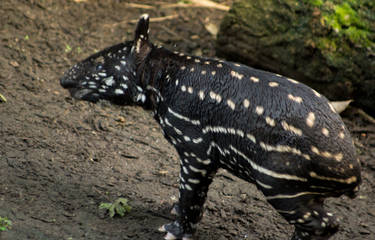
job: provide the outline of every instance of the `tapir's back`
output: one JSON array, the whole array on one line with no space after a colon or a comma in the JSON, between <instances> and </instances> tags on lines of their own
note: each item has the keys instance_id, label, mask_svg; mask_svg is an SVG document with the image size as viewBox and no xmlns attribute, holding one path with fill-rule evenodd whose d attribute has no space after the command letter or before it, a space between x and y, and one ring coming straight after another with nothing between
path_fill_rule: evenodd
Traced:
<instances>
[{"instance_id":1,"label":"tapir's back","mask_svg":"<svg viewBox=\"0 0 375 240\"><path fill-rule=\"evenodd\" d=\"M340 185L344 189L354 188L360 180L359 167L350 135L340 117L326 98L306 85L289 78L241 65L228 62L185 56L180 56L179 62L183 57L183 62L178 64L178 71L170 71L170 79L178 79L170 84L171 95L167 104L192 119L199 119L204 133L211 132L211 141L230 149L230 143L236 143L236 147L250 159L254 160L258 164L306 179L321 181L327 181L326 185Z\"/></svg>"}]
</instances>

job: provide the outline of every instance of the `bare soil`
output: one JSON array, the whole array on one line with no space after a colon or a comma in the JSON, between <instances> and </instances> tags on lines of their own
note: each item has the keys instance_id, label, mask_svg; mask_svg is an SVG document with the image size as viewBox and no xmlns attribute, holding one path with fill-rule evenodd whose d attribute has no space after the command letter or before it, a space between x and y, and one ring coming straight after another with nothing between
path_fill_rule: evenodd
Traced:
<instances>
[{"instance_id":1,"label":"bare soil","mask_svg":"<svg viewBox=\"0 0 375 240\"><path fill-rule=\"evenodd\" d=\"M131 1L135 3L152 5L151 9L133 8L127 1L115 0L88 1L20 0L0 0L0 92L8 101L0 104L0 216L9 218L14 223L10 231L0 232L0 239L13 240L35 239L40 240L67 239L162 239L162 234L157 232L158 227L174 218L168 213L178 195L178 158L176 152L163 138L150 113L138 107L121 107L103 103L93 104L72 100L59 85L59 77L74 63L105 47L133 38L134 21L143 13L148 12L152 18L156 17L175 16L171 19L151 23L151 36L154 43L162 44L170 49L197 55L215 56L215 39L205 28L208 23L219 24L226 12L208 8L163 8L158 1ZM221 171L211 186L204 216L197 233L197 240L253 239L272 240L288 239L293 230L267 203L254 186ZM363 182L359 196L354 201L345 197L327 200L327 208L341 217L342 229L333 239L375 239L375 126L368 123L358 116L350 112L345 115L345 121L352 132L363 167ZM111 218L97 207L103 202L111 202L120 197L126 197L133 209L126 217ZM163 5L175 1L165 0ZM227 5L232 1L223 1Z\"/></svg>"}]
</instances>

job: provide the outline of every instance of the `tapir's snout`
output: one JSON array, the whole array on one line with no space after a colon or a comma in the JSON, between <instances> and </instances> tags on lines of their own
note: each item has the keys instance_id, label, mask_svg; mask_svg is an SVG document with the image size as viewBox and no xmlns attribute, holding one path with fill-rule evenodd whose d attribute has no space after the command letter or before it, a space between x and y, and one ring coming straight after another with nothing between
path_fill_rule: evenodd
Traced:
<instances>
[{"instance_id":1,"label":"tapir's snout","mask_svg":"<svg viewBox=\"0 0 375 240\"><path fill-rule=\"evenodd\" d=\"M76 64L70 69L66 72L64 74L60 79L60 83L62 87L68 89L77 88L79 85L79 76L82 75L81 72L81 64Z\"/></svg>"},{"instance_id":2,"label":"tapir's snout","mask_svg":"<svg viewBox=\"0 0 375 240\"><path fill-rule=\"evenodd\" d=\"M66 77L64 74L64 76L60 78L60 85L64 88L70 89L71 88L76 88L78 86L78 82L76 80L69 77Z\"/></svg>"}]
</instances>

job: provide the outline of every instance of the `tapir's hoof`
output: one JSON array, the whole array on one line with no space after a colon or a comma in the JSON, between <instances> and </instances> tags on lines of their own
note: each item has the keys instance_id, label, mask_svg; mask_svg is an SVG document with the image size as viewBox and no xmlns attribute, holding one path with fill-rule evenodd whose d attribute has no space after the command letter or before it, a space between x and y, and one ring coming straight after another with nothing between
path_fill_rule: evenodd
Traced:
<instances>
[{"instance_id":1,"label":"tapir's hoof","mask_svg":"<svg viewBox=\"0 0 375 240\"><path fill-rule=\"evenodd\" d=\"M327 240L338 231L339 226L338 225L336 222L333 222L330 226L326 228L323 232L317 231L313 234L308 232L300 231L296 230L293 235L291 239L292 240Z\"/></svg>"},{"instance_id":2,"label":"tapir's hoof","mask_svg":"<svg viewBox=\"0 0 375 240\"><path fill-rule=\"evenodd\" d=\"M159 230L157 231L162 232L167 232L166 228L165 230L165 225L163 225L157 229Z\"/></svg>"},{"instance_id":3,"label":"tapir's hoof","mask_svg":"<svg viewBox=\"0 0 375 240\"><path fill-rule=\"evenodd\" d=\"M180 216L180 208L178 204L179 203L175 203L170 213L173 215L178 216Z\"/></svg>"},{"instance_id":4,"label":"tapir's hoof","mask_svg":"<svg viewBox=\"0 0 375 240\"><path fill-rule=\"evenodd\" d=\"M162 226L158 229L161 232L167 232L167 233L164 237L165 240L193 240L192 234L187 234L183 233L182 227L176 222L174 222L172 223L166 224Z\"/></svg>"}]
</instances>

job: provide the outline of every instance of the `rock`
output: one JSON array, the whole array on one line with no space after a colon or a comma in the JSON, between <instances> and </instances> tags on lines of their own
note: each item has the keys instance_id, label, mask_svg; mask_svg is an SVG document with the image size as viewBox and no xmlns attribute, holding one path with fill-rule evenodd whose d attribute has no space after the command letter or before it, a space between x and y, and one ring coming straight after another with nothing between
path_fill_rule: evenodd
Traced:
<instances>
[{"instance_id":1,"label":"rock","mask_svg":"<svg viewBox=\"0 0 375 240\"><path fill-rule=\"evenodd\" d=\"M277 73L296 79L309 85L325 95L332 100L354 99L353 105L359 106L375 116L375 15L375 3L371 0L356 1L316 0L295 1L291 0L280 1L276 0L255 0L251 1L240 0L235 2L221 24L217 39L217 55L236 62L241 62L254 67Z\"/></svg>"}]
</instances>

